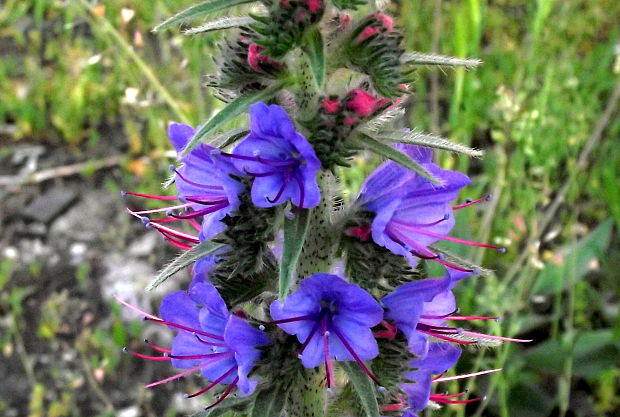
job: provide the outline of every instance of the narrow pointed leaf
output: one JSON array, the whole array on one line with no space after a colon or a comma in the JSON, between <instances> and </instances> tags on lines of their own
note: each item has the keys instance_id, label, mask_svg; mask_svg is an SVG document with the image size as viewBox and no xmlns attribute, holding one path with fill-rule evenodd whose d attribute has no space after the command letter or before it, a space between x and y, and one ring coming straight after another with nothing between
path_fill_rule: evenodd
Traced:
<instances>
[{"instance_id":1,"label":"narrow pointed leaf","mask_svg":"<svg viewBox=\"0 0 620 417\"><path fill-rule=\"evenodd\" d=\"M478 59L459 58L434 54L428 54L416 52L402 54L401 63L405 64L420 65L431 65L453 67L463 67L467 69L475 68L483 62Z\"/></svg>"},{"instance_id":2,"label":"narrow pointed leaf","mask_svg":"<svg viewBox=\"0 0 620 417\"><path fill-rule=\"evenodd\" d=\"M252 411L251 417L277 417L282 415L282 411L284 408L287 396L288 386L282 383L280 383L259 392L256 397Z\"/></svg>"},{"instance_id":3,"label":"narrow pointed leaf","mask_svg":"<svg viewBox=\"0 0 620 417\"><path fill-rule=\"evenodd\" d=\"M378 403L376 398L376 394L373 382L355 362L345 362L339 362L338 364L343 368L356 391L367 417L379 417L380 415Z\"/></svg>"},{"instance_id":4,"label":"narrow pointed leaf","mask_svg":"<svg viewBox=\"0 0 620 417\"><path fill-rule=\"evenodd\" d=\"M231 7L256 1L257 0L209 0L194 5L178 13L156 26L153 30L153 32L157 32L168 27L182 23L186 21L198 18L214 12L226 9Z\"/></svg>"},{"instance_id":5,"label":"narrow pointed leaf","mask_svg":"<svg viewBox=\"0 0 620 417\"><path fill-rule=\"evenodd\" d=\"M230 28L245 26L249 25L253 20L252 18L248 17L221 17L223 18L216 19L200 26L191 28L183 32L183 34L188 35L192 35Z\"/></svg>"},{"instance_id":6,"label":"narrow pointed leaf","mask_svg":"<svg viewBox=\"0 0 620 417\"><path fill-rule=\"evenodd\" d=\"M432 182L436 184L442 183L417 162L412 159L407 155L394 148L389 145L362 133L353 140L362 147L366 148L370 151L389 159L415 172Z\"/></svg>"},{"instance_id":7,"label":"narrow pointed leaf","mask_svg":"<svg viewBox=\"0 0 620 417\"><path fill-rule=\"evenodd\" d=\"M223 149L245 136L250 132L247 128L234 128L222 134L207 142L208 145L221 149Z\"/></svg>"},{"instance_id":8,"label":"narrow pointed leaf","mask_svg":"<svg viewBox=\"0 0 620 417\"><path fill-rule=\"evenodd\" d=\"M204 241L184 252L161 270L155 279L147 286L147 291L150 291L154 289L183 268L192 264L198 260L213 253L224 246L223 244L210 241Z\"/></svg>"},{"instance_id":9,"label":"narrow pointed leaf","mask_svg":"<svg viewBox=\"0 0 620 417\"><path fill-rule=\"evenodd\" d=\"M258 101L265 100L269 98L284 85L282 83L277 83L271 87L261 91L247 94L240 96L231 102L223 109L216 114L195 133L193 137L182 152L180 156L185 156L196 146L200 143L211 133L229 121L243 113L247 110L250 105Z\"/></svg>"},{"instance_id":10,"label":"narrow pointed leaf","mask_svg":"<svg viewBox=\"0 0 620 417\"><path fill-rule=\"evenodd\" d=\"M466 146L435 135L416 131L409 131L409 132L393 130L393 131L382 132L378 134L373 134L370 132L365 131L366 134L382 142L389 143L396 142L415 145L440 149L463 154L473 157L481 157L484 153L483 151Z\"/></svg>"},{"instance_id":11,"label":"narrow pointed leaf","mask_svg":"<svg viewBox=\"0 0 620 417\"><path fill-rule=\"evenodd\" d=\"M308 32L305 38L305 42L302 48L309 59L311 68L317 85L320 91L322 90L324 85L326 72L325 51L325 47L322 35L319 29L315 27L315 28Z\"/></svg>"},{"instance_id":12,"label":"narrow pointed leaf","mask_svg":"<svg viewBox=\"0 0 620 417\"><path fill-rule=\"evenodd\" d=\"M292 283L298 260L302 250L307 234L310 217L310 209L305 209L297 213L293 219L284 218L284 240L282 254L282 259L280 263L279 282L279 296L280 300L284 300Z\"/></svg>"}]
</instances>

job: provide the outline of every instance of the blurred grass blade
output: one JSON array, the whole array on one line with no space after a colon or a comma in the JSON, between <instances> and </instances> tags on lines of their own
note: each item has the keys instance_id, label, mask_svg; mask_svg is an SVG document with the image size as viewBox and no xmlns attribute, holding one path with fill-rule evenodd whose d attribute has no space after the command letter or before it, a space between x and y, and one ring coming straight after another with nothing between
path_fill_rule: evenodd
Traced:
<instances>
[{"instance_id":1,"label":"blurred grass blade","mask_svg":"<svg viewBox=\"0 0 620 417\"><path fill-rule=\"evenodd\" d=\"M310 217L310 209L305 209L296 214L294 219L290 220L285 217L284 224L284 241L282 253L282 259L280 263L279 282L279 298L282 302L287 294L288 290L292 283L297 263L303 247L308 229Z\"/></svg>"},{"instance_id":2,"label":"blurred grass blade","mask_svg":"<svg viewBox=\"0 0 620 417\"><path fill-rule=\"evenodd\" d=\"M577 242L564 247L555 252L554 262L548 262L544 269L540 273L532 290L532 294L549 294L558 293L568 286L571 281L566 278L571 273L574 277L572 283L585 277L597 260L604 256L610 242L612 229L614 224L613 219L608 219L601 223L597 228Z\"/></svg>"},{"instance_id":3,"label":"blurred grass blade","mask_svg":"<svg viewBox=\"0 0 620 417\"><path fill-rule=\"evenodd\" d=\"M469 147L432 134L424 133L413 130L408 132L404 131L393 130L393 131L382 132L376 135L369 132L363 132L380 141L388 143L395 142L421 146L435 148L463 154L473 157L479 157L483 156L484 152L480 150Z\"/></svg>"},{"instance_id":4,"label":"blurred grass blade","mask_svg":"<svg viewBox=\"0 0 620 417\"><path fill-rule=\"evenodd\" d=\"M153 30L153 32L157 32L168 27L182 23L186 21L198 18L211 13L229 8L235 6L253 2L256 0L210 0L194 5L178 13L156 26Z\"/></svg>"},{"instance_id":5,"label":"blurred grass blade","mask_svg":"<svg viewBox=\"0 0 620 417\"><path fill-rule=\"evenodd\" d=\"M353 140L361 147L366 148L372 152L389 159L417 173L435 184L440 184L442 183L417 162L412 159L407 155L387 144L362 133Z\"/></svg>"},{"instance_id":6,"label":"blurred grass blade","mask_svg":"<svg viewBox=\"0 0 620 417\"><path fill-rule=\"evenodd\" d=\"M161 271L159 273L157 277L147 286L146 290L150 291L154 289L183 268L192 264L198 260L213 253L224 246L223 244L210 241L204 241L184 252L176 258Z\"/></svg>"},{"instance_id":7,"label":"blurred grass blade","mask_svg":"<svg viewBox=\"0 0 620 417\"><path fill-rule=\"evenodd\" d=\"M405 53L401 58L401 63L413 65L428 65L450 67L463 67L467 69L471 69L479 66L483 61L476 59L460 58L435 54L430 54L415 52Z\"/></svg>"},{"instance_id":8,"label":"blurred grass blade","mask_svg":"<svg viewBox=\"0 0 620 417\"><path fill-rule=\"evenodd\" d=\"M111 37L114 42L119 45L121 50L135 63L138 68L153 87L170 107L179 121L188 124L192 124L190 118L173 97L165 86L159 80L149 65L137 54L133 48L107 19L93 12L93 10L86 0L79 0L79 4L86 10L91 20L95 22L89 26L96 32L100 30Z\"/></svg>"},{"instance_id":9,"label":"blurred grass blade","mask_svg":"<svg viewBox=\"0 0 620 417\"><path fill-rule=\"evenodd\" d=\"M339 362L339 364L346 373L360 399L361 404L365 412L367 417L380 417L379 407L377 401L374 387L374 383L365 373L357 363L349 361Z\"/></svg>"},{"instance_id":10,"label":"blurred grass blade","mask_svg":"<svg viewBox=\"0 0 620 417\"><path fill-rule=\"evenodd\" d=\"M254 21L251 17L223 17L222 18L216 19L200 26L188 29L183 32L183 34L188 35L192 35L210 32L213 31L226 29L238 27L247 25Z\"/></svg>"},{"instance_id":11,"label":"blurred grass blade","mask_svg":"<svg viewBox=\"0 0 620 417\"><path fill-rule=\"evenodd\" d=\"M227 122L245 112L250 105L258 101L265 100L269 98L283 86L284 82L279 82L271 87L261 91L242 95L231 102L223 109L211 118L193 137L182 152L180 156L185 156L195 147L200 143L211 133Z\"/></svg>"},{"instance_id":12,"label":"blurred grass blade","mask_svg":"<svg viewBox=\"0 0 620 417\"><path fill-rule=\"evenodd\" d=\"M314 75L315 80L319 90L322 90L324 85L326 74L325 47L323 38L319 28L315 27L314 29L308 32L305 38L305 42L302 48L308 57L310 62L310 65Z\"/></svg>"}]
</instances>

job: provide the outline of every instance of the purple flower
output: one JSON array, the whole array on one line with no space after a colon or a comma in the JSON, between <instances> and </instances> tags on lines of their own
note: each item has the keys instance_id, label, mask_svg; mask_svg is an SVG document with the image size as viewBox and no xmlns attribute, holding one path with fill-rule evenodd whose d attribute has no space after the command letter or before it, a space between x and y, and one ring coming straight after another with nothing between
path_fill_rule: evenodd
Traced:
<instances>
[{"instance_id":1,"label":"purple flower","mask_svg":"<svg viewBox=\"0 0 620 417\"><path fill-rule=\"evenodd\" d=\"M185 371L168 378L147 384L147 389L199 371L204 378L212 382L204 388L188 396L193 397L203 394L219 384L229 385L222 395L211 407L219 404L237 386L242 396L251 395L259 381L247 377L260 357L260 351L255 347L269 344L269 339L265 334L249 325L245 320L229 313L225 303L214 286L202 283L194 283L189 292L177 291L165 297L160 308L161 318L146 313L121 301L126 306L144 315L145 319L164 324L178 332L172 343L171 349L165 349L148 342L149 346L158 352L162 352L165 356L149 356L134 352L129 352L141 358L156 360L170 360L173 366Z\"/></svg>"},{"instance_id":2,"label":"purple flower","mask_svg":"<svg viewBox=\"0 0 620 417\"><path fill-rule=\"evenodd\" d=\"M442 374L455 365L461 354L461 349L455 346L445 343L430 343L427 355L423 358L417 358L411 361L409 365L414 370L405 374L406 378L416 383L406 383L401 386L402 390L406 393L406 403L409 413L415 416L417 412L422 411L431 399L435 401L439 399L443 395L431 395L431 390L432 376Z\"/></svg>"},{"instance_id":3,"label":"purple flower","mask_svg":"<svg viewBox=\"0 0 620 417\"><path fill-rule=\"evenodd\" d=\"M318 205L320 198L320 191L315 177L321 165L312 147L304 137L296 131L293 123L284 109L279 106L257 102L250 107L250 134L235 147L232 154L222 154L232 158L237 169L255 178L251 190L252 200L255 205L261 207L272 207L290 200L296 207L309 208Z\"/></svg>"},{"instance_id":4,"label":"purple flower","mask_svg":"<svg viewBox=\"0 0 620 417\"><path fill-rule=\"evenodd\" d=\"M186 250L201 241L209 239L222 231L226 226L219 221L240 205L238 196L243 190L243 185L230 175L243 176L229 160L217 155L217 150L201 143L181 160L183 164L177 169L171 166L175 174L175 183L179 197L150 195L130 192L126 194L160 200L178 200L182 203L153 210L128 211L133 215L141 219L145 225L156 229L174 246ZM170 140L176 150L180 154L194 134L194 129L186 124L170 123L168 131ZM167 226L166 223L185 221L197 231L197 235L189 234ZM165 213L166 217L155 219L147 217L158 213Z\"/></svg>"},{"instance_id":5,"label":"purple flower","mask_svg":"<svg viewBox=\"0 0 620 417\"><path fill-rule=\"evenodd\" d=\"M393 146L405 153L418 162L436 178L442 182L440 186L392 161L385 162L369 176L363 185L358 200L363 210L375 213L371 227L374 242L385 247L394 253L406 256L414 266L417 258L432 259L455 269L465 270L445 261L427 247L439 240L448 240L470 245L500 249L495 246L467 241L447 236L454 225L453 210L465 207L473 203L453 207L449 204L455 199L460 189L469 184L471 179L459 172L442 169L432 162L432 151L426 148L409 145L398 144Z\"/></svg>"},{"instance_id":6,"label":"purple flower","mask_svg":"<svg viewBox=\"0 0 620 417\"><path fill-rule=\"evenodd\" d=\"M464 316L457 315L458 310L452 290L458 281L473 274L468 272L448 270L444 278L433 278L415 281L400 286L393 292L381 299L386 309L385 319L392 320L407 338L409 347L412 353L419 357L426 357L429 347L429 336L448 342L464 345L482 343L495 343L501 341L527 342L527 340L488 335L450 326L446 321L491 320L498 320L498 317Z\"/></svg>"},{"instance_id":7,"label":"purple flower","mask_svg":"<svg viewBox=\"0 0 620 417\"><path fill-rule=\"evenodd\" d=\"M370 328L382 321L383 309L372 296L355 284L350 284L338 276L329 274L315 274L301 281L299 290L288 296L284 303L277 300L271 304L270 310L273 320L272 324L277 324L287 333L295 335L302 344L300 355L303 365L308 368L313 368L324 362L326 367L328 386L333 386L333 369L331 363L332 358L341 361L355 360L372 379L377 380L362 361L372 359L378 355L378 346Z\"/></svg>"}]
</instances>

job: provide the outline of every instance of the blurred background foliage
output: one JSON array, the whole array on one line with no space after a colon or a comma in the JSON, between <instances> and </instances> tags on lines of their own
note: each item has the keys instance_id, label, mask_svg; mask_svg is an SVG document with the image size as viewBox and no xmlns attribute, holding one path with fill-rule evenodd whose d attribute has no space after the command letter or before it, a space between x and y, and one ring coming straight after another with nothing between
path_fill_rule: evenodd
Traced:
<instances>
[{"instance_id":1,"label":"blurred background foliage","mask_svg":"<svg viewBox=\"0 0 620 417\"><path fill-rule=\"evenodd\" d=\"M405 31L408 49L483 59L484 65L474 71L421 69L417 74L409 115L411 125L487 151L482 161L441 154L441 165L467 171L475 180L462 198L493 193L493 200L473 210L460 210L455 235L506 246L509 252L501 255L461 246L446 246L457 254L484 264L496 273L464 283L458 296L462 313L502 316L502 322L480 325L481 330L535 339L533 343L469 352L458 371L503 367L503 372L469 381L467 387L487 401L435 411L431 415L572 416L620 415L620 320L618 316L620 249L620 118L620 3L616 0L399 0L387 5ZM137 190L155 192L165 174L169 148L165 132L169 120L203 123L218 104L204 84L204 76L213 70L212 58L222 34L184 36L177 29L154 35L150 28L194 0L103 0L4 0L0 6L0 158L6 158L26 144L62 150L70 163L83 163L77 172L86 182L98 169L121 166L115 176L103 181L109 194L131 184ZM96 310L107 319L84 318L72 346L80 378L51 386L42 382L41 372L61 372L52 365L41 368L28 345L36 342L40 349L70 349L62 337L68 290L56 287L32 313L24 310L24 301L36 290L14 274L35 278L46 273L35 261L20 269L7 250L11 242L1 239L0 270L0 362L17 356L29 390L20 409L32 416L124 415L118 410L132 403L141 404L139 415L178 415L175 402L146 407L143 390L128 375L127 360L118 349L139 336L140 322L125 332L119 309L107 301ZM345 184L353 194L374 164L361 157L345 176ZM97 286L89 263L72 270L71 285L92 292ZM125 375L133 384L119 401L104 382L112 374ZM4 167L4 185L18 186L29 181ZM0 389L0 414L13 410L15 398L3 396ZM76 390L92 391L92 404L80 404ZM3 219L5 229L12 219Z\"/></svg>"}]
</instances>

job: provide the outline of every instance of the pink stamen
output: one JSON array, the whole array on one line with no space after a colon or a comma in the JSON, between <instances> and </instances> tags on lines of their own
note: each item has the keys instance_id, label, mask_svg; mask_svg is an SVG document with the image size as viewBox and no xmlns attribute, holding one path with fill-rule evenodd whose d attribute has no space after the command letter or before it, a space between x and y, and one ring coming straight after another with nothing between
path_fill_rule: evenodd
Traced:
<instances>
[{"instance_id":1,"label":"pink stamen","mask_svg":"<svg viewBox=\"0 0 620 417\"><path fill-rule=\"evenodd\" d=\"M198 238L194 236L172 229L161 225L157 223L150 223L154 228L163 233L167 236L176 238L184 240L192 243L196 243L196 244L200 242Z\"/></svg>"},{"instance_id":2,"label":"pink stamen","mask_svg":"<svg viewBox=\"0 0 620 417\"><path fill-rule=\"evenodd\" d=\"M450 316L450 315L443 318L446 320L495 320L499 320L499 317L476 316Z\"/></svg>"},{"instance_id":3,"label":"pink stamen","mask_svg":"<svg viewBox=\"0 0 620 417\"><path fill-rule=\"evenodd\" d=\"M229 386L222 394L218 400L211 405L205 408L209 409L216 406L222 402L230 393L236 386L239 380L239 379L238 375Z\"/></svg>"},{"instance_id":4,"label":"pink stamen","mask_svg":"<svg viewBox=\"0 0 620 417\"><path fill-rule=\"evenodd\" d=\"M438 377L433 379L433 382L437 383L444 382L468 378L492 373L501 371L503 369L501 368L496 368L498 369L493 369L489 370L481 371L474 373L459 375L447 377Z\"/></svg>"},{"instance_id":5,"label":"pink stamen","mask_svg":"<svg viewBox=\"0 0 620 417\"><path fill-rule=\"evenodd\" d=\"M493 245L475 242L470 241L452 237L413 227L407 224L396 221L392 221L398 224L412 232L421 234L432 237L440 239L477 247L490 248L495 249L499 251L505 250L506 249L495 245Z\"/></svg>"},{"instance_id":6,"label":"pink stamen","mask_svg":"<svg viewBox=\"0 0 620 417\"><path fill-rule=\"evenodd\" d=\"M218 190L222 190L225 189L221 186L213 185L209 185L198 183L188 179L184 176L176 169L174 169L174 172L185 182L191 185L201 188L205 189Z\"/></svg>"},{"instance_id":7,"label":"pink stamen","mask_svg":"<svg viewBox=\"0 0 620 417\"><path fill-rule=\"evenodd\" d=\"M169 349L162 348L150 342L149 340L145 339L145 343L150 347L155 350L159 352L166 353L170 353L173 352Z\"/></svg>"},{"instance_id":8,"label":"pink stamen","mask_svg":"<svg viewBox=\"0 0 620 417\"><path fill-rule=\"evenodd\" d=\"M179 215L172 215L174 218L183 220L190 219L201 216L213 213L225 208L229 205L227 201L225 204L219 204L203 209Z\"/></svg>"},{"instance_id":9,"label":"pink stamen","mask_svg":"<svg viewBox=\"0 0 620 417\"><path fill-rule=\"evenodd\" d=\"M147 210L139 211L134 211L135 214L140 215L150 214L157 213L166 212L172 210L182 209L191 205L192 204L184 203L186 204L182 204L174 206L166 207L158 209Z\"/></svg>"},{"instance_id":10,"label":"pink stamen","mask_svg":"<svg viewBox=\"0 0 620 417\"><path fill-rule=\"evenodd\" d=\"M335 325L332 329L345 347L353 357L358 364L370 378L374 381L379 385L381 384L376 377L367 367L357 354L344 336Z\"/></svg>"},{"instance_id":11,"label":"pink stamen","mask_svg":"<svg viewBox=\"0 0 620 417\"><path fill-rule=\"evenodd\" d=\"M222 358L232 356L234 355L234 352L223 352L219 353L204 354L194 355L169 355L167 356L173 359L188 360L201 359L216 358L216 357L221 359Z\"/></svg>"},{"instance_id":12,"label":"pink stamen","mask_svg":"<svg viewBox=\"0 0 620 417\"><path fill-rule=\"evenodd\" d=\"M193 394L185 396L187 397L185 398L192 398L200 395L208 391L214 387L218 384L224 379L235 371L238 368L235 366L233 366L226 372L206 387L200 390Z\"/></svg>"},{"instance_id":13,"label":"pink stamen","mask_svg":"<svg viewBox=\"0 0 620 417\"><path fill-rule=\"evenodd\" d=\"M150 383L146 385L145 384L145 388L151 388L174 380L179 379L210 365L220 360L217 357L217 359L203 362L203 363L167 378Z\"/></svg>"},{"instance_id":14,"label":"pink stamen","mask_svg":"<svg viewBox=\"0 0 620 417\"><path fill-rule=\"evenodd\" d=\"M157 361L163 361L170 360L170 358L166 356L152 356L146 355L133 351L131 351L123 347L123 351L132 355L138 357L142 359Z\"/></svg>"},{"instance_id":15,"label":"pink stamen","mask_svg":"<svg viewBox=\"0 0 620 417\"><path fill-rule=\"evenodd\" d=\"M148 313L142 310L137 307L130 304L121 299L117 296L113 294L113 298L118 302L133 311L136 312L141 315L154 321L163 321L162 319L158 317Z\"/></svg>"},{"instance_id":16,"label":"pink stamen","mask_svg":"<svg viewBox=\"0 0 620 417\"><path fill-rule=\"evenodd\" d=\"M435 396L440 398L447 399L457 398L459 397L467 394L468 393L464 391L459 393L449 395L445 394L432 394L432 396Z\"/></svg>"},{"instance_id":17,"label":"pink stamen","mask_svg":"<svg viewBox=\"0 0 620 417\"><path fill-rule=\"evenodd\" d=\"M491 199L491 195L487 195L478 199L464 203L459 205L453 206L452 207L453 210L459 210L463 208L478 204L484 201L488 201Z\"/></svg>"},{"instance_id":18,"label":"pink stamen","mask_svg":"<svg viewBox=\"0 0 620 417\"><path fill-rule=\"evenodd\" d=\"M290 318L278 320L268 322L267 324L270 325L274 325L287 323L306 320L310 320L315 318L317 316L313 315L303 315L305 316L301 316Z\"/></svg>"},{"instance_id":19,"label":"pink stamen","mask_svg":"<svg viewBox=\"0 0 620 417\"><path fill-rule=\"evenodd\" d=\"M174 196L164 196L145 194L141 193L129 192L124 191L123 194L125 195L129 195L159 200L178 200L178 197Z\"/></svg>"},{"instance_id":20,"label":"pink stamen","mask_svg":"<svg viewBox=\"0 0 620 417\"><path fill-rule=\"evenodd\" d=\"M170 238L166 236L164 236L165 240L171 244L175 247L179 249L184 250L186 251L191 249L194 246L187 244L183 243Z\"/></svg>"},{"instance_id":21,"label":"pink stamen","mask_svg":"<svg viewBox=\"0 0 620 417\"><path fill-rule=\"evenodd\" d=\"M194 334L195 338L200 342L206 345L212 346L215 347L228 347L228 345L220 343L210 342L200 338L197 334Z\"/></svg>"},{"instance_id":22,"label":"pink stamen","mask_svg":"<svg viewBox=\"0 0 620 417\"><path fill-rule=\"evenodd\" d=\"M479 401L483 400L481 398L477 398L466 400L447 400L435 395L430 395L430 400L438 403L447 404L465 404Z\"/></svg>"},{"instance_id":23,"label":"pink stamen","mask_svg":"<svg viewBox=\"0 0 620 417\"><path fill-rule=\"evenodd\" d=\"M404 397L400 394L396 394L396 398L395 398L399 400L399 402L394 404L388 404L380 406L380 410L383 411L398 411L405 407L405 402ZM389 398L394 399L394 397L390 395Z\"/></svg>"},{"instance_id":24,"label":"pink stamen","mask_svg":"<svg viewBox=\"0 0 620 417\"><path fill-rule=\"evenodd\" d=\"M223 341L224 339L223 337L213 334L205 332L201 330L194 329L177 323L169 322L154 316L148 315L150 316L145 317L146 320L150 320L159 322L168 326L193 333L208 337L213 339Z\"/></svg>"}]
</instances>

